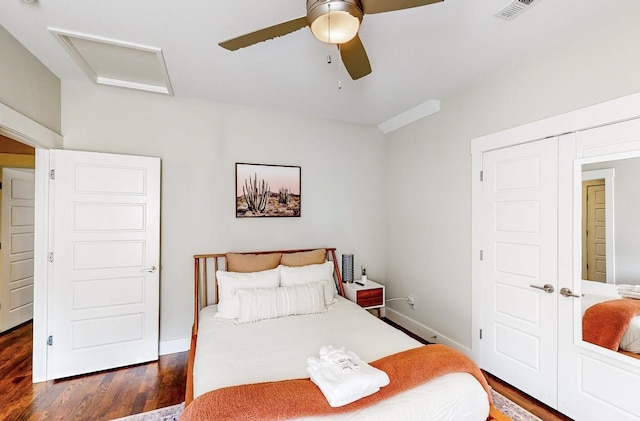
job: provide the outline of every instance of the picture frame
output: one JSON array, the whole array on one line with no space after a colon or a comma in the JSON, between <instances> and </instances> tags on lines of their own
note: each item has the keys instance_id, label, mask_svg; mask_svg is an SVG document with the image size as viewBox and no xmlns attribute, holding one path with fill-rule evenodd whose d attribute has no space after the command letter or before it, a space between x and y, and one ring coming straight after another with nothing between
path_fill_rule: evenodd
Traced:
<instances>
[{"instance_id":1,"label":"picture frame","mask_svg":"<svg viewBox=\"0 0 640 421\"><path fill-rule=\"evenodd\" d=\"M275 217L301 217L301 166L295 166L246 163L235 163L235 184L236 218Z\"/></svg>"}]
</instances>

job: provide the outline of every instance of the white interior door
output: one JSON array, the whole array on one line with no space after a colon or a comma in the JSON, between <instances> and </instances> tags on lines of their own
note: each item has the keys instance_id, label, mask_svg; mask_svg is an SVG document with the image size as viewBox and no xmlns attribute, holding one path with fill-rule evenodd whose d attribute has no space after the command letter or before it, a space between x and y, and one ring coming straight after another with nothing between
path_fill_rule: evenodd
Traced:
<instances>
[{"instance_id":1,"label":"white interior door","mask_svg":"<svg viewBox=\"0 0 640 421\"><path fill-rule=\"evenodd\" d=\"M557 139L553 138L483 153L482 214L482 280L483 312L481 350L481 367L550 406L556 407L557 401L557 210Z\"/></svg>"},{"instance_id":2,"label":"white interior door","mask_svg":"<svg viewBox=\"0 0 640 421\"><path fill-rule=\"evenodd\" d=\"M2 216L0 242L0 281L2 285L0 294L0 332L10 329L33 318L34 236L34 197L35 193L34 170L2 168Z\"/></svg>"},{"instance_id":3,"label":"white interior door","mask_svg":"<svg viewBox=\"0 0 640 421\"><path fill-rule=\"evenodd\" d=\"M159 236L160 160L156 158L59 150L51 151L51 167L55 173L51 182L53 218L52 243L50 258L53 279L50 289L49 329L51 333L48 360L49 378L59 378L153 360L158 358L159 298Z\"/></svg>"}]
</instances>

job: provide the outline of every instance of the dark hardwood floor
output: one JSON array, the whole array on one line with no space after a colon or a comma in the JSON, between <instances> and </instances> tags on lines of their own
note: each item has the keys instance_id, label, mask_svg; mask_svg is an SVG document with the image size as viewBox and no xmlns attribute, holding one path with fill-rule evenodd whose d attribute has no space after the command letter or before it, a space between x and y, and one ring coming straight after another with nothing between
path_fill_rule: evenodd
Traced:
<instances>
[{"instance_id":1,"label":"dark hardwood floor","mask_svg":"<svg viewBox=\"0 0 640 421\"><path fill-rule=\"evenodd\" d=\"M28 323L0 335L0 420L12 421L69 420L89 420L93 421L108 420L173 405L184 401L188 352L160 356L160 361L61 380L32 384L32 324ZM545 421L570 421L570 419L489 374L485 373L490 385L500 393ZM424 343L428 342L388 320L383 320Z\"/></svg>"},{"instance_id":2,"label":"dark hardwood floor","mask_svg":"<svg viewBox=\"0 0 640 421\"><path fill-rule=\"evenodd\" d=\"M160 361L61 380L32 384L32 323L27 323L0 335L0 420L12 421L41 420L108 420L172 405L183 402L185 390L188 352L160 356Z\"/></svg>"}]
</instances>

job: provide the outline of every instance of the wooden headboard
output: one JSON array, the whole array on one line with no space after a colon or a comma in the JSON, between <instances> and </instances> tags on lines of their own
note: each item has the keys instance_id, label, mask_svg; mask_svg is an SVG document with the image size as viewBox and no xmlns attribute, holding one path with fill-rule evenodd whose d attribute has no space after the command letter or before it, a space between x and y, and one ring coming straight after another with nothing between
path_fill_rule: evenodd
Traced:
<instances>
[{"instance_id":1,"label":"wooden headboard","mask_svg":"<svg viewBox=\"0 0 640 421\"><path fill-rule=\"evenodd\" d=\"M194 255L194 322L192 335L197 333L199 313L202 308L211 303L216 304L218 299L217 280L215 273L222 268L226 268L226 262L225 260L227 253L220 253L216 254L200 254ZM336 248L324 248L326 251L326 260L334 262L334 279L337 288L340 295L344 296L344 290L341 275L336 256ZM238 254L267 254L276 253L287 254L314 251L319 248L313 249L279 250L270 251L232 252ZM209 271L211 262L213 265L213 284L214 296L209 298Z\"/></svg>"}]
</instances>

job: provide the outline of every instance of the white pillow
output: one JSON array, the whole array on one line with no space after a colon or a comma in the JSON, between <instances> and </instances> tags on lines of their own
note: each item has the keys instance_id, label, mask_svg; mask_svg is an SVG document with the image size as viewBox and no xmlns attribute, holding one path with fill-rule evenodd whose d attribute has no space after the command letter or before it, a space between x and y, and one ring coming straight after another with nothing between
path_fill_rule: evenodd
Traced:
<instances>
[{"instance_id":1,"label":"white pillow","mask_svg":"<svg viewBox=\"0 0 640 421\"><path fill-rule=\"evenodd\" d=\"M236 320L237 323L255 322L261 320L300 314L313 314L326 311L324 296L324 282L316 282L307 284L284 287L270 288L238 289L234 292L239 298L240 305L239 316Z\"/></svg>"},{"instance_id":2,"label":"white pillow","mask_svg":"<svg viewBox=\"0 0 640 421\"><path fill-rule=\"evenodd\" d=\"M275 268L265 271L244 273L223 271L219 270L216 273L218 284L218 312L213 317L227 319L236 319L238 316L240 305L238 296L234 294L235 289L268 288L277 287L280 282L280 268Z\"/></svg>"},{"instance_id":3,"label":"white pillow","mask_svg":"<svg viewBox=\"0 0 640 421\"><path fill-rule=\"evenodd\" d=\"M279 266L281 270L280 286L289 286L305 284L321 281L325 282L325 301L326 305L333 304L335 300L336 289L333 277L334 263L330 261L320 264L316 264L298 267Z\"/></svg>"}]
</instances>

